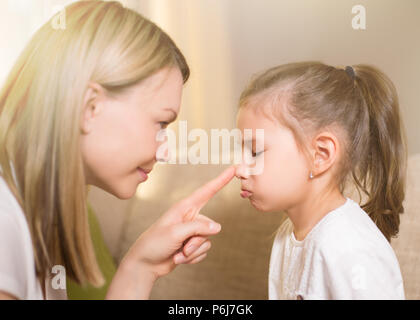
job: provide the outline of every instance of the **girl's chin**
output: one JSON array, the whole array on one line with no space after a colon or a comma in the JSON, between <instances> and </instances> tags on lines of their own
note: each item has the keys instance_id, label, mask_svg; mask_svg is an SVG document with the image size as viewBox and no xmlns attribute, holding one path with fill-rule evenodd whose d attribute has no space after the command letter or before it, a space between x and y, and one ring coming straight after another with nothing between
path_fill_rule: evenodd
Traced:
<instances>
[{"instance_id":1,"label":"girl's chin","mask_svg":"<svg viewBox=\"0 0 420 320\"><path fill-rule=\"evenodd\" d=\"M266 204L265 204L254 197L254 195L249 198L249 200L251 205L257 210L261 212L269 212L270 210L271 209L267 208Z\"/></svg>"}]
</instances>

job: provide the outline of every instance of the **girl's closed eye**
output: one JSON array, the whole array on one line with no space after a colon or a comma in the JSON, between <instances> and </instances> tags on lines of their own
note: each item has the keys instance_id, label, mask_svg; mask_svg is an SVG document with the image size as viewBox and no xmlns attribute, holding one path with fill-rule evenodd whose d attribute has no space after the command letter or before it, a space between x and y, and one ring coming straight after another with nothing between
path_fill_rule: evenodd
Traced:
<instances>
[{"instance_id":1,"label":"girl's closed eye","mask_svg":"<svg viewBox=\"0 0 420 320\"><path fill-rule=\"evenodd\" d=\"M162 121L160 122L159 123L159 124L161 128L162 129L166 129L168 127L169 123L170 122Z\"/></svg>"},{"instance_id":2,"label":"girl's closed eye","mask_svg":"<svg viewBox=\"0 0 420 320\"><path fill-rule=\"evenodd\" d=\"M257 152L252 151L252 157L257 157L263 153L264 152L266 151L264 150Z\"/></svg>"}]
</instances>

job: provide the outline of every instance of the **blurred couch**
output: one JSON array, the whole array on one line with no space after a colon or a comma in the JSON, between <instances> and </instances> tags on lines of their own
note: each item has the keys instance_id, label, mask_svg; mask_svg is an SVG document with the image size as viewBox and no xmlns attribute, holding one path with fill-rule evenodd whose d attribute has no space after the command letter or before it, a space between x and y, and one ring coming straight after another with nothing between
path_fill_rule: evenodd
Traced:
<instances>
[{"instance_id":1,"label":"blurred couch","mask_svg":"<svg viewBox=\"0 0 420 320\"><path fill-rule=\"evenodd\" d=\"M212 248L207 258L201 263L191 266L180 266L174 272L157 282L152 292L151 299L268 299L267 277L271 247L275 232L285 217L285 213L259 213L247 201L239 197L240 182L236 179L216 195L201 212L222 224L222 232L212 239ZM139 197L122 201L96 188L92 189L89 196L92 205L97 213L108 246L115 260L119 261L137 237L176 201L188 195L195 189L221 172L225 166L205 165L161 165L152 172L148 183L139 187ZM401 218L400 236L391 243L398 257L403 275L407 299L420 299L420 186L420 154L409 157L407 194L405 202L406 211ZM349 197L355 198L350 192Z\"/></svg>"}]
</instances>

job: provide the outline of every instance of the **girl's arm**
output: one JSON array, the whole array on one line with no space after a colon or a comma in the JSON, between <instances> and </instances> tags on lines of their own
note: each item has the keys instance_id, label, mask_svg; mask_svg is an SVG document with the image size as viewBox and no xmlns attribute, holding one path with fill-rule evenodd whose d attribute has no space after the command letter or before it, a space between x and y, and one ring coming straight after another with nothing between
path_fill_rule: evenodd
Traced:
<instances>
[{"instance_id":1,"label":"girl's arm","mask_svg":"<svg viewBox=\"0 0 420 320\"><path fill-rule=\"evenodd\" d=\"M192 195L173 206L147 230L140 236L127 253L120 265L107 293L107 299L148 299L153 286L157 279L169 273L179 264L194 264L204 259L211 245L206 237L219 233L221 228L217 223L199 213L202 207L221 189L234 177L235 171L234 167L230 167L219 176L196 191Z\"/></svg>"}]
</instances>

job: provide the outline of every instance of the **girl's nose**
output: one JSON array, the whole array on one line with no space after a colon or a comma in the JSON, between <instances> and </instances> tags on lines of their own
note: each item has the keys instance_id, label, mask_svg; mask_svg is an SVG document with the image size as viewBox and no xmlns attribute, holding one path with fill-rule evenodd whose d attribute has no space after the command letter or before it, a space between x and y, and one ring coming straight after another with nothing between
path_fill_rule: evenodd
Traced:
<instances>
[{"instance_id":1,"label":"girl's nose","mask_svg":"<svg viewBox=\"0 0 420 320\"><path fill-rule=\"evenodd\" d=\"M245 179L249 178L249 168L245 165L243 164L239 164L241 165L237 165L236 168L235 176L239 179Z\"/></svg>"}]
</instances>

